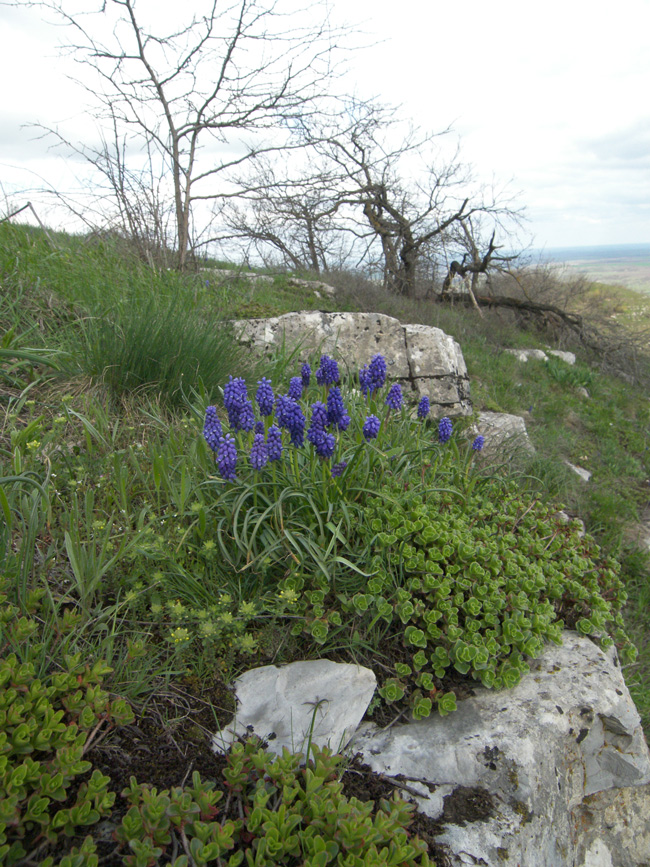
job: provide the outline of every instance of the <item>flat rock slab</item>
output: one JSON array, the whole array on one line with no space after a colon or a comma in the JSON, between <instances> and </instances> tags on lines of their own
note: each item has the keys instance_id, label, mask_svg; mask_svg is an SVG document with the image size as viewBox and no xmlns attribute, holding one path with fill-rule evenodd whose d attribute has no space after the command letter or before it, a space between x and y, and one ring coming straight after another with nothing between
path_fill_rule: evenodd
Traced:
<instances>
[{"instance_id":1,"label":"flat rock slab","mask_svg":"<svg viewBox=\"0 0 650 867\"><path fill-rule=\"evenodd\" d=\"M507 457L509 452L513 455L519 452L534 454L535 449L528 436L525 421L522 417L506 413L480 412L475 426L476 432L485 437L485 453L491 455L498 454Z\"/></svg>"},{"instance_id":2,"label":"flat rock slab","mask_svg":"<svg viewBox=\"0 0 650 867\"><path fill-rule=\"evenodd\" d=\"M328 746L335 751L343 749L356 730L372 698L376 685L375 674L369 669L357 665L337 663L327 660L294 662L284 666L264 666L247 672L234 681L238 708L232 726L216 735L213 741L214 751L223 752L239 737L247 733L253 733L268 742L268 750L280 756L285 747L292 752L305 752L310 742L319 746Z\"/></svg>"},{"instance_id":3,"label":"flat rock slab","mask_svg":"<svg viewBox=\"0 0 650 867\"><path fill-rule=\"evenodd\" d=\"M416 397L429 396L434 416L460 416L471 414L468 373L459 344L440 329L422 325L403 325L394 317L373 313L326 313L318 311L305 311L266 319L236 320L232 324L241 342L262 353L269 353L283 347L288 351L296 350L298 359L304 362L310 355L326 353L336 357L342 369L353 376L379 352L386 358L389 378L415 393Z\"/></svg>"},{"instance_id":4,"label":"flat rock slab","mask_svg":"<svg viewBox=\"0 0 650 867\"><path fill-rule=\"evenodd\" d=\"M562 647L549 646L540 658L531 662L531 670L513 690L494 692L477 685L474 696L459 702L457 712L380 731L370 724L363 724L348 750L359 750L368 764L379 773L405 776L411 789L420 787L419 809L443 823L443 833L436 839L449 847L453 864L522 865L549 867L644 864L644 860L606 860L626 834L640 837L639 852L647 845L650 820L650 758L638 715L625 683L614 651L603 652L591 640L566 631ZM599 803L609 804L610 799L621 811L612 825L595 809ZM482 808L467 811L461 822L452 806L459 798ZM589 823L585 818L591 807L599 816Z\"/></svg>"}]
</instances>

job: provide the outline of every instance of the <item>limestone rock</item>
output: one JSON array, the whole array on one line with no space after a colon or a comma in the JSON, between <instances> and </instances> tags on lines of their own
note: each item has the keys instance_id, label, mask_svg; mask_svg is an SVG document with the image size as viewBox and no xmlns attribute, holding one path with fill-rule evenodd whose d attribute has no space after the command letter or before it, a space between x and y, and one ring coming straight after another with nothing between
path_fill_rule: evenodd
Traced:
<instances>
[{"instance_id":1,"label":"limestone rock","mask_svg":"<svg viewBox=\"0 0 650 867\"><path fill-rule=\"evenodd\" d=\"M378 773L406 776L410 789L419 789L418 808L442 823L443 831L436 841L449 846L453 867L463 864L595 867L601 864L639 867L647 863L650 832L650 758L637 713L622 676L615 652L603 652L591 640L566 631L562 647L548 647L540 658L531 662L531 670L513 690L494 692L477 685L474 696L460 701L457 712L443 718L436 716L383 731L364 723L348 750L359 750L368 764ZM469 792L482 809L460 822L449 820L449 801ZM624 857L617 849L633 841Z\"/></svg>"},{"instance_id":2,"label":"limestone rock","mask_svg":"<svg viewBox=\"0 0 650 867\"><path fill-rule=\"evenodd\" d=\"M215 751L225 751L237 737L249 732L256 734L268 743L269 750L279 755L285 747L294 752L305 752L309 741L320 746L329 746L335 751L343 749L354 733L368 706L376 687L376 678L371 670L357 665L337 663L324 659L292 663L281 667L265 666L246 672L235 681L238 709L232 726L216 735L213 742Z\"/></svg>"},{"instance_id":3,"label":"limestone rock","mask_svg":"<svg viewBox=\"0 0 650 867\"><path fill-rule=\"evenodd\" d=\"M480 412L475 427L477 433L485 437L485 453L494 456L497 452L501 455L515 455L518 451L532 454L536 451L529 438L523 418L512 414L488 412Z\"/></svg>"},{"instance_id":4,"label":"limestone rock","mask_svg":"<svg viewBox=\"0 0 650 867\"><path fill-rule=\"evenodd\" d=\"M239 320L232 323L240 340L260 352L270 352L282 346L290 351L298 347L299 360L305 360L310 354L325 353L334 355L343 367L354 373L377 353L384 355L387 361L389 378L413 390L418 398L426 393L430 398L434 416L457 416L471 414L468 375L461 349L456 341L438 328L420 325L403 325L394 317L372 313L326 313L318 311L309 311L265 319Z\"/></svg>"},{"instance_id":5,"label":"limestone rock","mask_svg":"<svg viewBox=\"0 0 650 867\"><path fill-rule=\"evenodd\" d=\"M310 281L301 279L294 277L289 277L287 280L288 285L310 290L312 290L317 297L320 297L320 292L330 297L334 297L336 293L336 288L322 281Z\"/></svg>"},{"instance_id":6,"label":"limestone rock","mask_svg":"<svg viewBox=\"0 0 650 867\"><path fill-rule=\"evenodd\" d=\"M576 357L574 353L558 350L520 349L505 349L506 353L514 355L520 362L526 362L530 359L547 361L549 356L555 357L570 365L575 365L576 361Z\"/></svg>"},{"instance_id":7,"label":"limestone rock","mask_svg":"<svg viewBox=\"0 0 650 867\"><path fill-rule=\"evenodd\" d=\"M547 356L543 350L533 349L505 349L506 353L514 355L520 362L526 362L531 359L547 361Z\"/></svg>"},{"instance_id":8,"label":"limestone rock","mask_svg":"<svg viewBox=\"0 0 650 867\"><path fill-rule=\"evenodd\" d=\"M576 474L582 479L585 483L590 481L592 473L584 468L575 465L567 460L563 462Z\"/></svg>"},{"instance_id":9,"label":"limestone rock","mask_svg":"<svg viewBox=\"0 0 650 867\"><path fill-rule=\"evenodd\" d=\"M574 353L565 351L553 350L547 350L548 354L557 358L563 361L567 364L571 366L575 365L576 361L576 357Z\"/></svg>"}]
</instances>

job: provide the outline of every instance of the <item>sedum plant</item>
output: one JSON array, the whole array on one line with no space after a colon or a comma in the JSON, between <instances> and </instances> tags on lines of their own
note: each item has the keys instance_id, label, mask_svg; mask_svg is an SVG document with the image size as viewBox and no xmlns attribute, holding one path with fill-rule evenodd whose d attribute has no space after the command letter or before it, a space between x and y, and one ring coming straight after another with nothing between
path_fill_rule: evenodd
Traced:
<instances>
[{"instance_id":1,"label":"sedum plant","mask_svg":"<svg viewBox=\"0 0 650 867\"><path fill-rule=\"evenodd\" d=\"M58 666L39 678L35 665L42 662L44 645L40 633L41 621L34 616L25 616L0 593L0 821L0 863L7 865L37 863L42 867L54 865L53 853L60 851L60 841L94 824L111 810L115 796L107 790L109 780L97 770L92 771L91 764L83 756L99 735L111 727L132 721L131 708L121 699L112 699L102 688L102 679L110 670L101 660L90 666L81 656L64 654ZM80 860L60 863L66 867L92 862L93 845L87 841L74 856ZM31 592L27 604L33 613L38 610L38 594ZM67 617L59 624L63 630L75 628L74 617Z\"/></svg>"},{"instance_id":2,"label":"sedum plant","mask_svg":"<svg viewBox=\"0 0 650 867\"><path fill-rule=\"evenodd\" d=\"M369 501L364 525L358 530L372 548L371 572L365 593L341 601L346 612L386 623L384 640L397 640L407 652L404 660L395 664L395 675L386 680L379 692L387 702L408 699L416 718L428 716L435 701L441 714L455 709L454 693L440 688L448 676L469 676L494 689L515 686L529 667L526 659L538 657L547 641L561 643L562 628L569 627L595 638L604 648L615 642L624 661L634 660L635 650L623 628L622 608L627 599L616 562L604 556L591 537L579 538L576 526L561 522L556 510L520 493L513 484L503 486L497 498L494 483L476 487L464 500L446 492L386 489L383 496Z\"/></svg>"},{"instance_id":3,"label":"sedum plant","mask_svg":"<svg viewBox=\"0 0 650 867\"><path fill-rule=\"evenodd\" d=\"M407 833L414 807L396 797L390 801L382 800L374 812L372 803L345 797L339 777L341 756L313 747L313 759L301 767L302 756L286 752L278 758L262 749L259 741L253 738L233 744L223 771L227 796L224 804L222 791L215 791L213 781L204 781L194 772L191 786L161 791L137 784L134 778L123 794L130 806L115 835L123 853L123 864L129 867L153 865L172 851L183 851L171 863L176 867L200 867L211 864L233 867L265 867L300 864L304 867L377 867L411 867L431 865L425 843Z\"/></svg>"}]
</instances>

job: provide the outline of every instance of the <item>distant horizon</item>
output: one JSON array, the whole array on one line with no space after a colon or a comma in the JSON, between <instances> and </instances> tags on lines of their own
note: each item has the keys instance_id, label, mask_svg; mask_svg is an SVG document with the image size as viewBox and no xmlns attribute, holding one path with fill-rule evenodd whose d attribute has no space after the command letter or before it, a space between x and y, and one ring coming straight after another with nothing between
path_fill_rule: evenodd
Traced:
<instances>
[{"instance_id":1,"label":"distant horizon","mask_svg":"<svg viewBox=\"0 0 650 867\"><path fill-rule=\"evenodd\" d=\"M650 257L650 241L645 243L605 244L589 244L551 245L533 248L532 252L550 260L555 261L560 258L564 261L569 261L587 259L612 259L645 258Z\"/></svg>"}]
</instances>

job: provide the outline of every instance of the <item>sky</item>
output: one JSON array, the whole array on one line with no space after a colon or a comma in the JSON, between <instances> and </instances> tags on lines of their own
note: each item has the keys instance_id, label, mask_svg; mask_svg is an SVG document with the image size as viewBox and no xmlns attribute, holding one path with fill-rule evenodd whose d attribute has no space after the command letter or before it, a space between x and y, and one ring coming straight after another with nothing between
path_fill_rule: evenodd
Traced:
<instances>
[{"instance_id":1,"label":"sky","mask_svg":"<svg viewBox=\"0 0 650 867\"><path fill-rule=\"evenodd\" d=\"M625 0L616 7L601 0L546 0L543 4L516 0L390 0L331 0L333 20L355 23L362 33L352 41L366 46L348 53L348 86L358 94L401 106L401 112L421 128L435 132L451 127L461 146L461 155L481 181L507 186L527 212L527 235L534 248L650 242L650 0ZM62 188L71 183L71 166L39 139L30 124L58 125L82 137L87 129L87 96L67 76L76 72L72 59L59 56L56 45L65 33L42 20L38 10L0 5L0 74L3 85L0 121L0 211L24 203L43 178L51 187Z\"/></svg>"}]
</instances>

